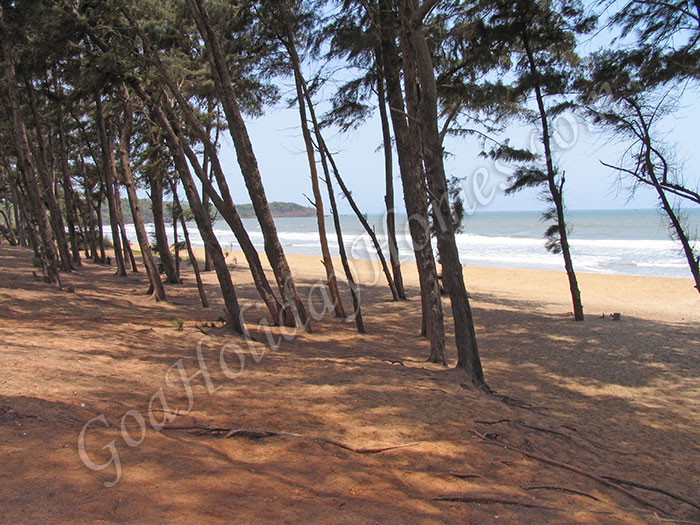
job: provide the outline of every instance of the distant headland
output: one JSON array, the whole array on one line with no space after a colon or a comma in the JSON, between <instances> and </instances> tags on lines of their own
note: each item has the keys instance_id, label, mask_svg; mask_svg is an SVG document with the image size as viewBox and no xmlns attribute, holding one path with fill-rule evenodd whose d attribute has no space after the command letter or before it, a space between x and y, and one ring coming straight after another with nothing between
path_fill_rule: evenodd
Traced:
<instances>
[{"instance_id":1,"label":"distant headland","mask_svg":"<svg viewBox=\"0 0 700 525\"><path fill-rule=\"evenodd\" d=\"M315 210L310 207L291 202L270 202L269 206L274 218L297 217L309 217L315 215ZM142 214L145 223L153 223L153 216L150 199L139 199L139 203ZM236 208L241 218L256 218L252 204L239 204ZM131 212L128 200L122 198L122 208L125 223L129 224L133 223ZM172 202L165 202L165 213L166 221L170 222ZM103 223L109 224L109 213L106 206L102 209L103 217ZM189 207L184 203L184 211L188 214ZM212 216L216 216L216 210L212 207Z\"/></svg>"}]
</instances>

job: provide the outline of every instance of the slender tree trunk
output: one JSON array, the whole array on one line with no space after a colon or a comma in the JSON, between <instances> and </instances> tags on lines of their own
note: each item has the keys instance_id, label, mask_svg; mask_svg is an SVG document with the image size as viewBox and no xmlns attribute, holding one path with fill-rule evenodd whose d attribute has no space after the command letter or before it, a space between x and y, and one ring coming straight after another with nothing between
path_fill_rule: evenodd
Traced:
<instances>
[{"instance_id":1,"label":"slender tree trunk","mask_svg":"<svg viewBox=\"0 0 700 525\"><path fill-rule=\"evenodd\" d=\"M399 295L376 234L364 215L360 210L351 194L340 175L338 168L323 138L320 126L317 119L313 103L305 80L302 74L299 60L295 49L292 44L290 52L297 77L299 81L298 96L302 93L307 103L319 149L322 156L322 163L327 158L330 162L335 176L343 193L358 219L371 239L379 259L394 300L399 300ZM326 171L326 176L331 176L325 165Z\"/></svg>"},{"instance_id":2,"label":"slender tree trunk","mask_svg":"<svg viewBox=\"0 0 700 525\"><path fill-rule=\"evenodd\" d=\"M102 152L102 163L103 185L106 194L109 211L113 247L118 276L126 276L127 274L121 241L119 223L117 212L117 206L114 193L114 184L112 168L110 165L110 151L112 147L109 141L104 121L101 95L96 95L96 120L99 133Z\"/></svg>"},{"instance_id":3,"label":"slender tree trunk","mask_svg":"<svg viewBox=\"0 0 700 525\"><path fill-rule=\"evenodd\" d=\"M41 191L31 156L27 135L21 108L14 63L14 53L7 28L4 19L4 12L0 6L0 38L2 42L6 84L9 102L13 118L13 132L17 150L18 162L24 176L28 197L29 206L38 226L41 242L36 242L40 252L45 279L50 283L56 283L60 286L60 279L58 271L58 257L52 234L52 227L41 197Z\"/></svg>"},{"instance_id":4,"label":"slender tree trunk","mask_svg":"<svg viewBox=\"0 0 700 525\"><path fill-rule=\"evenodd\" d=\"M175 165L187 195L188 201L206 247L210 250L214 267L218 278L226 308L227 325L230 329L247 336L247 332L243 323L234 285L220 245L215 235L211 224L208 220L192 177L180 142L181 138L174 136L170 133L166 133L166 140L171 151Z\"/></svg>"},{"instance_id":5,"label":"slender tree trunk","mask_svg":"<svg viewBox=\"0 0 700 525\"><path fill-rule=\"evenodd\" d=\"M203 171L207 174L210 184L213 180L214 173L213 164L209 159L209 155L205 149L203 156ZM209 204L210 200L209 194L203 188L202 193L202 198L206 213L208 214L211 220L210 208ZM204 250L205 257L204 268L205 273L213 270L211 263L211 259L207 251ZM216 148L219 138L219 129L217 125L215 137L213 144ZM212 101L208 100L208 110L210 114L214 109ZM205 131L207 137L211 137L211 126L207 125Z\"/></svg>"},{"instance_id":6,"label":"slender tree trunk","mask_svg":"<svg viewBox=\"0 0 700 525\"><path fill-rule=\"evenodd\" d=\"M201 277L198 261L192 247L186 222L177 193L177 188L174 183L172 188L173 194L173 204L178 213L179 218L181 225L188 255L194 273L199 296L203 307L208 308L209 304Z\"/></svg>"},{"instance_id":7,"label":"slender tree trunk","mask_svg":"<svg viewBox=\"0 0 700 525\"><path fill-rule=\"evenodd\" d=\"M271 324L284 324L288 326L295 326L295 318L290 310L285 310L274 295L263 269L259 256L244 226L233 201L215 149L208 137L199 133L203 129L200 124L195 118L189 106L185 106L184 113L189 116L190 132L199 136L209 154L210 163L213 168L221 194L220 197L212 184L208 175L203 169L196 155L185 139L181 141L185 154L201 183L208 193L218 211L230 227L246 257L251 274L257 290L264 302L271 316ZM175 116L169 111L168 107L162 108L153 102L138 83L133 83L133 89L145 103L151 102L153 114L159 124L170 134L175 138L176 134L173 125L181 135ZM173 126L172 127L163 110L168 110Z\"/></svg>"},{"instance_id":8,"label":"slender tree trunk","mask_svg":"<svg viewBox=\"0 0 700 525\"><path fill-rule=\"evenodd\" d=\"M163 198L163 183L158 174L151 178L151 197L156 239L159 253L165 272L168 284L177 284L178 282L174 264L167 236L165 225Z\"/></svg>"},{"instance_id":9,"label":"slender tree trunk","mask_svg":"<svg viewBox=\"0 0 700 525\"><path fill-rule=\"evenodd\" d=\"M124 108L123 119L118 147L119 157L125 186L127 191L135 229L143 260L153 296L156 301L166 301L167 297L150 244L141 213L133 175L131 168L130 149L130 144L132 132L132 120L133 110L126 87L122 86L122 94L124 101Z\"/></svg>"},{"instance_id":10,"label":"slender tree trunk","mask_svg":"<svg viewBox=\"0 0 700 525\"><path fill-rule=\"evenodd\" d=\"M422 309L426 335L431 343L430 362L446 364L445 349L445 338L443 312L435 263L430 238L426 191L419 148L420 144L415 142L410 131L401 90L398 51L395 45L396 29L393 25L393 15L390 0L380 0L380 19L381 23L383 72L386 83L391 118L393 126L403 187L404 198L420 281Z\"/></svg>"},{"instance_id":11,"label":"slender tree trunk","mask_svg":"<svg viewBox=\"0 0 700 525\"><path fill-rule=\"evenodd\" d=\"M229 126L229 131L232 138L243 177L264 237L265 251L276 278L279 288L289 307L293 308L298 327L311 329L306 307L297 292L293 277L277 234L276 227L268 203L256 159L234 90L221 47L202 0L187 0L188 4L207 48L207 54L211 66L213 79L222 102Z\"/></svg>"},{"instance_id":12,"label":"slender tree trunk","mask_svg":"<svg viewBox=\"0 0 700 525\"><path fill-rule=\"evenodd\" d=\"M102 217L102 196L99 196L97 201L95 210L97 217L97 223L99 235L99 248L100 252L99 261L95 261L101 264L108 264L105 247L104 236L104 229Z\"/></svg>"},{"instance_id":13,"label":"slender tree trunk","mask_svg":"<svg viewBox=\"0 0 700 525\"><path fill-rule=\"evenodd\" d=\"M42 194L42 198L49 211L49 218L52 228L60 260L60 269L67 272L72 270L72 265L65 234L65 228L61 209L57 202L51 166L49 160L45 138L43 121L39 112L34 87L31 81L27 80L25 84L34 121L35 132L39 155L35 165Z\"/></svg>"},{"instance_id":14,"label":"slender tree trunk","mask_svg":"<svg viewBox=\"0 0 700 525\"><path fill-rule=\"evenodd\" d=\"M315 209L322 256L327 278L327 283L331 299L333 303L336 317L344 318L345 314L338 286L332 259L328 245L325 224L324 210L317 169L312 138L308 125L304 92L300 77L299 64L291 33L289 31L287 46L295 74L295 81L300 122L308 160L311 178Z\"/></svg>"},{"instance_id":15,"label":"slender tree trunk","mask_svg":"<svg viewBox=\"0 0 700 525\"><path fill-rule=\"evenodd\" d=\"M577 279L574 269L568 239L568 233L565 220L563 193L564 177L561 178L561 184L557 184L552 152L548 117L540 85L536 83L534 88L540 117L540 121L542 129L549 190L556 210L561 249L569 282L575 321L584 321L584 313ZM527 54L530 71L535 79L540 78L530 46L529 40L526 35L522 35L523 43Z\"/></svg>"},{"instance_id":16,"label":"slender tree trunk","mask_svg":"<svg viewBox=\"0 0 700 525\"><path fill-rule=\"evenodd\" d=\"M174 245L174 259L176 276L178 280L178 283L182 283L180 272L180 249L179 242L178 225L177 223L178 219L176 209L173 204L171 212L171 218L173 227ZM205 210L206 213L206 207Z\"/></svg>"},{"instance_id":17,"label":"slender tree trunk","mask_svg":"<svg viewBox=\"0 0 700 525\"><path fill-rule=\"evenodd\" d=\"M120 193L119 184L115 182L114 190L115 194L116 207L120 232L122 243L124 260L130 262L133 273L138 273L138 269L131 245L126 232ZM115 168L114 179L116 182L116 163L113 158L112 164Z\"/></svg>"},{"instance_id":18,"label":"slender tree trunk","mask_svg":"<svg viewBox=\"0 0 700 525\"><path fill-rule=\"evenodd\" d=\"M11 182L10 187L13 203L14 201L14 219L20 246L27 246L28 242L27 236L25 230L24 223L21 216L22 214L22 207L19 193L15 184Z\"/></svg>"},{"instance_id":19,"label":"slender tree trunk","mask_svg":"<svg viewBox=\"0 0 700 525\"><path fill-rule=\"evenodd\" d=\"M437 89L431 55L419 21L412 20L416 3L412 0L400 0L399 11L402 24L402 52L405 82L410 83L415 70L416 81L420 82L420 97L417 112L412 116L409 108L409 117L413 116L420 125L417 135L421 140L429 190L432 197L432 210L437 219L435 226L441 262L443 267L443 278L451 301L458 358L457 368L464 370L471 381L478 389L487 390L479 355L471 307L464 282L463 271L458 252L452 216L447 182L443 164L442 145L438 127L437 100ZM407 84L406 91L412 90Z\"/></svg>"},{"instance_id":20,"label":"slender tree trunk","mask_svg":"<svg viewBox=\"0 0 700 525\"><path fill-rule=\"evenodd\" d=\"M385 92L384 82L381 74L378 74L377 84L378 104L383 137L383 146L385 161L385 185L386 189L385 198L387 230L387 239L395 286L400 299L406 300L406 296L404 287L396 233L395 210L393 179L393 165L392 144L389 120L386 107Z\"/></svg>"},{"instance_id":21,"label":"slender tree trunk","mask_svg":"<svg viewBox=\"0 0 700 525\"><path fill-rule=\"evenodd\" d=\"M362 317L360 291L351 271L344 243L341 224L336 202L331 176L327 165L325 151L321 149L320 153L323 165L325 178L330 202L339 249L341 261L348 283L350 289L353 305L353 314L358 332L364 334L366 331Z\"/></svg>"},{"instance_id":22,"label":"slender tree trunk","mask_svg":"<svg viewBox=\"0 0 700 525\"><path fill-rule=\"evenodd\" d=\"M70 243L72 255L72 263L77 266L81 265L80 249L76 231L76 224L77 214L75 208L75 198L70 175L70 171L68 163L67 149L63 119L63 112L59 105L59 110L57 115L59 136L60 160L63 190L66 210L65 209Z\"/></svg>"}]
</instances>

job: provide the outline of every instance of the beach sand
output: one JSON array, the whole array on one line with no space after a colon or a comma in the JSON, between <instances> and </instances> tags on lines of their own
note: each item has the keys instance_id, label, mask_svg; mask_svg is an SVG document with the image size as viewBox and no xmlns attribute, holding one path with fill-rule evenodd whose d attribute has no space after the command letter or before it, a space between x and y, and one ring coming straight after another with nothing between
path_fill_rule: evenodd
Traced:
<instances>
[{"instance_id":1,"label":"beach sand","mask_svg":"<svg viewBox=\"0 0 700 525\"><path fill-rule=\"evenodd\" d=\"M700 299L690 280L579 274L587 321L574 323L564 272L467 267L465 271L487 381L497 397L471 391L458 371L425 363L429 343L418 336L420 313L415 266L404 264L410 301L394 302L380 272L368 261L353 261L362 286L363 313L368 335L358 336L353 324L327 315L313 324L313 333L298 334L272 348L262 343L283 333L282 328L265 329L242 253L227 254L249 331L258 342L250 345L220 327L221 303L214 273L203 274L212 308L200 307L191 271L183 261L184 285L167 287L170 302L157 304L144 295L147 281L143 272L119 279L112 268L90 264L63 278L65 292L33 279L30 251L1 245L0 250L0 455L1 522L170 522L465 523L640 523L671 519L700 521L700 510L663 495L627 486L628 494L603 483L606 475L656 486L696 501L700 500ZM319 257L288 256L300 290L320 310L324 273ZM86 457L98 465L118 455L122 477L112 489L104 486L118 478L114 461L100 471L87 469L79 454L79 435L91 419L83 437ZM153 431L148 411L151 406L178 412L164 432ZM224 439L227 429L253 429L284 434L254 439L250 431ZM200 369L197 346L209 373L196 375L185 389L178 370L191 377ZM378 453L362 450L392 445L411 445ZM447 354L452 367L457 359L451 337ZM338 264L347 309L352 305ZM163 411L153 411L152 419L165 418ZM450 335L449 301L444 301ZM149 428L141 435L139 417Z\"/></svg>"}]
</instances>

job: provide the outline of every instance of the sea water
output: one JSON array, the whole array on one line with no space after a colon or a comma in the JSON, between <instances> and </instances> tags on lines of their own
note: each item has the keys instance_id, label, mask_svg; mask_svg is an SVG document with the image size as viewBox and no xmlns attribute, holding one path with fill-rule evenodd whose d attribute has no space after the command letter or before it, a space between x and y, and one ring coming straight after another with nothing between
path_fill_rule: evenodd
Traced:
<instances>
[{"instance_id":1,"label":"sea water","mask_svg":"<svg viewBox=\"0 0 700 525\"><path fill-rule=\"evenodd\" d=\"M667 217L658 210L647 209L643 210L604 210L568 211L567 218L570 229L570 241L575 271L584 272L690 278L690 272L680 244L674 240L669 230ZM464 265L510 268L563 270L563 256L547 252L543 235L548 225L543 223L539 212L503 212L481 211L466 218L461 232L457 236L460 257ZM319 239L315 217L279 218L275 220L279 238L286 253L320 255ZM376 258L370 239L355 216L341 216L341 225L347 252L353 258ZM399 250L402 261L414 261L406 215L396 215ZM217 220L213 225L222 248L229 250L238 250L239 246L225 222ZM388 258L385 219L383 215L368 215L369 220ZM258 251L263 252L263 237L256 219L244 219L244 223ZM700 210L688 210L684 212L691 237L700 233ZM326 217L329 246L333 255L338 255L338 245L331 217ZM204 246L196 228L193 223L190 227L191 240L195 246ZM136 243L136 236L132 225L127 225L128 236ZM152 239L153 225L146 225Z\"/></svg>"}]
</instances>

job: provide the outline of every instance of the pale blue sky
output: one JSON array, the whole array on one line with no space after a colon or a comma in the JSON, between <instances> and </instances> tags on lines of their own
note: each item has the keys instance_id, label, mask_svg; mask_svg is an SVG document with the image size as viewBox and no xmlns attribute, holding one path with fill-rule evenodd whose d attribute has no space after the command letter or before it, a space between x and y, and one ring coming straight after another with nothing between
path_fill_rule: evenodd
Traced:
<instances>
[{"instance_id":1,"label":"pale blue sky","mask_svg":"<svg viewBox=\"0 0 700 525\"><path fill-rule=\"evenodd\" d=\"M600 159L615 163L621 153L621 145L612 143L606 132L589 129L583 122L561 120L562 133L560 141L565 148L557 153L560 165L567 172L566 197L569 209L651 208L656 205L654 194L642 188L633 199L628 201L628 192L620 190L611 171L600 164ZM264 117L248 120L249 130L269 200L290 201L308 205L304 194L311 195L309 172L296 110L279 107L269 109ZM381 131L378 118L374 118L357 130L344 134L328 130L326 137L330 147L338 153L336 159L346 181L362 210L367 213L382 213L384 206L384 178L383 155L378 148L381 143ZM476 208L493 211L516 210L540 210L543 206L535 192L524 192L514 196L505 196L498 190L491 199L491 188L504 181L506 176L486 160L478 156L479 147L475 139L448 139L446 149L452 154L445 160L448 174L467 178L464 183L469 203L477 203L473 191L473 179L477 171L483 205ZM685 104L678 113L679 119L672 119L667 122L669 140L677 143L687 174L697 174L700 162L695 148L700 131L700 104L693 100L695 92L685 96ZM238 169L229 136L224 133L221 154L236 203L250 202ZM525 126L510 131L511 142L518 146L526 146L532 132ZM395 167L395 187L398 206L403 206L398 167ZM342 213L352 213L342 197L339 201Z\"/></svg>"}]
</instances>

